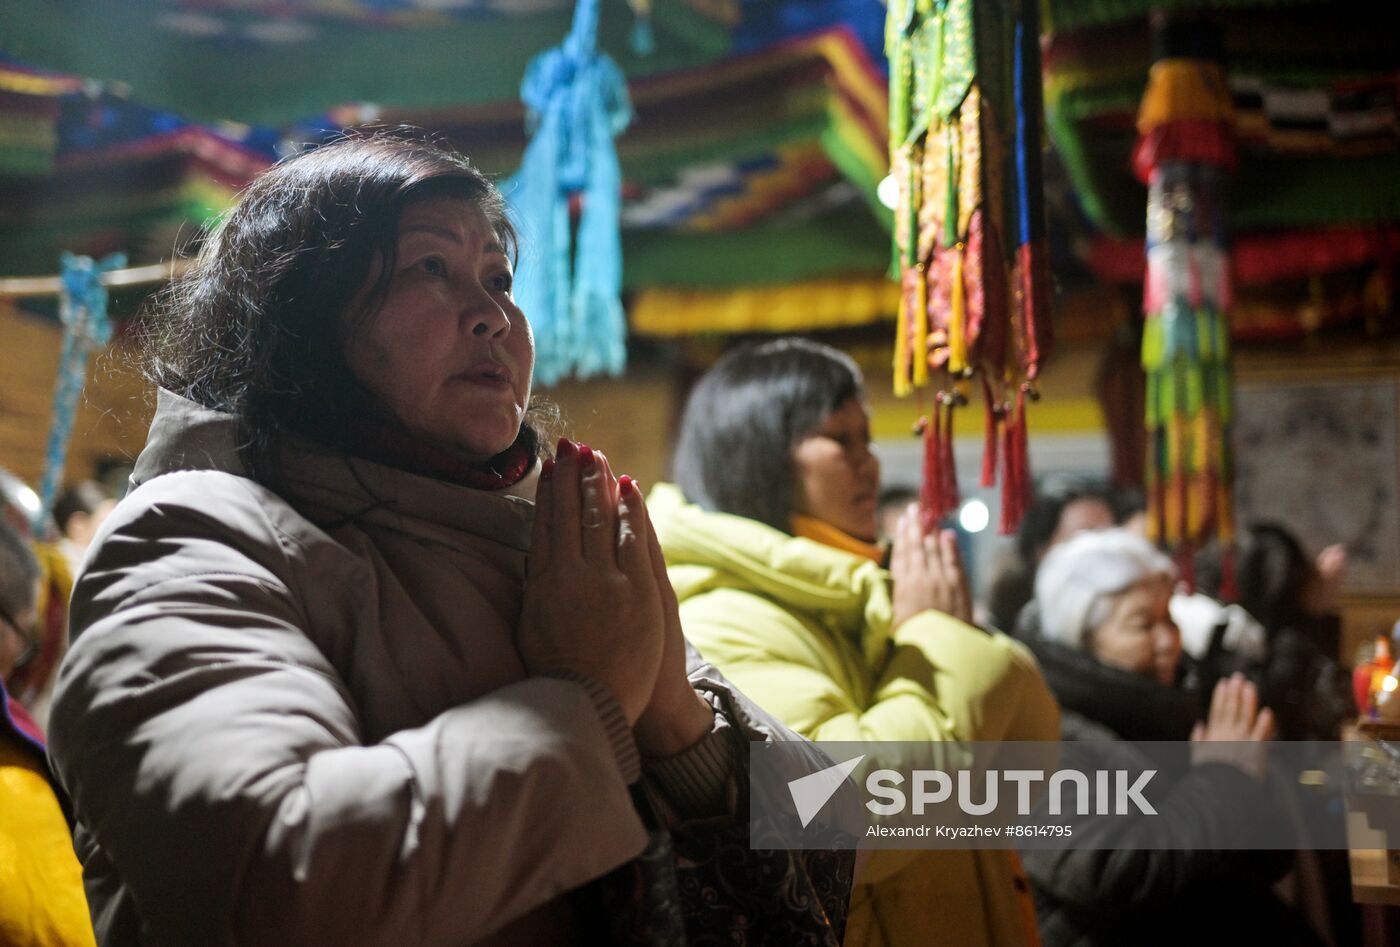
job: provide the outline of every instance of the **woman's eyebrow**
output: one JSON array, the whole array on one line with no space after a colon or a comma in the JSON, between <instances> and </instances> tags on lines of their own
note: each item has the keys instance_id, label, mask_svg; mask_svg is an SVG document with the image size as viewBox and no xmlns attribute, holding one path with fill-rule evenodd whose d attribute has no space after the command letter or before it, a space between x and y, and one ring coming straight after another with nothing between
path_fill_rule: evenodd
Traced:
<instances>
[{"instance_id":1,"label":"woman's eyebrow","mask_svg":"<svg viewBox=\"0 0 1400 947\"><path fill-rule=\"evenodd\" d=\"M437 236L459 245L463 243L463 237L460 232L452 228L429 223L414 223L403 226L400 231L400 238L416 233L426 233L430 235ZM492 240L483 246L483 255L506 255L504 248L498 241Z\"/></svg>"},{"instance_id":2,"label":"woman's eyebrow","mask_svg":"<svg viewBox=\"0 0 1400 947\"><path fill-rule=\"evenodd\" d=\"M420 232L440 237L459 244L463 241L460 233L452 228L426 223L415 223L406 225L400 231L400 237Z\"/></svg>"}]
</instances>

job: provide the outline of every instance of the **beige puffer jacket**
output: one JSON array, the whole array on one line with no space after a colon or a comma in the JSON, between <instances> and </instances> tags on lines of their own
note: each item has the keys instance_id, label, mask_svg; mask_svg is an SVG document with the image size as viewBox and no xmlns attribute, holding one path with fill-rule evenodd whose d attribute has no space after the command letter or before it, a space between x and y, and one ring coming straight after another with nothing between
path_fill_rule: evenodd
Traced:
<instances>
[{"instance_id":1,"label":"beige puffer jacket","mask_svg":"<svg viewBox=\"0 0 1400 947\"><path fill-rule=\"evenodd\" d=\"M480 942L561 943L574 928L569 901L559 896L639 855L647 838L628 789L638 764L629 728L608 695L570 681L527 677L513 642L521 601L535 475L501 494L479 491L364 462L307 453L289 456L284 498L240 474L231 419L162 391L148 443L133 474L136 487L108 520L86 561L73 598L74 645L61 671L51 723L51 757L77 813L76 841L99 941L104 944L461 945ZM732 725L748 739L791 738L692 656L691 681L719 706L739 707L739 720L718 719L716 732L681 757L646 764L650 785L671 799L702 799L735 772Z\"/></svg>"}]
</instances>

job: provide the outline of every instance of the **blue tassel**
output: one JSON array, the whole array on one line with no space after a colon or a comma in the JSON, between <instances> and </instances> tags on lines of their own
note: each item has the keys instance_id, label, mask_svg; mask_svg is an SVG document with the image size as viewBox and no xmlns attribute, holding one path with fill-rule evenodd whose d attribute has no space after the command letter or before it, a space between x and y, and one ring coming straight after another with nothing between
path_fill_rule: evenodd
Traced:
<instances>
[{"instance_id":1,"label":"blue tassel","mask_svg":"<svg viewBox=\"0 0 1400 947\"><path fill-rule=\"evenodd\" d=\"M570 34L560 46L540 54L528 65L521 89L531 137L519 171L503 188L526 249L516 279L516 301L531 320L536 342L535 378L547 386L572 373L583 378L598 373L619 374L625 365L625 321L621 304L622 261L619 223L622 179L613 141L631 122L632 111L623 73L609 57L596 52L597 0L579 0ZM582 205L575 248L569 209L570 197L579 195Z\"/></svg>"},{"instance_id":2,"label":"blue tassel","mask_svg":"<svg viewBox=\"0 0 1400 947\"><path fill-rule=\"evenodd\" d=\"M99 261L65 252L62 256L60 315L65 331L51 414L51 422L40 489L41 505L33 523L36 534L42 535L60 485L79 400L85 381L88 358L96 347L104 346L111 339L112 327L107 313L108 291L99 279L103 273L126 265L126 255L118 253L111 254Z\"/></svg>"}]
</instances>

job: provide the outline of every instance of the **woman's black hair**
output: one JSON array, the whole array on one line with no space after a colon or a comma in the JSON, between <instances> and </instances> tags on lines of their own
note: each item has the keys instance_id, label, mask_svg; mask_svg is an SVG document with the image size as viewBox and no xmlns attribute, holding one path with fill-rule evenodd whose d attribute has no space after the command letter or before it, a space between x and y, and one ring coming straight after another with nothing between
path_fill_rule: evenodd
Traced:
<instances>
[{"instance_id":1,"label":"woman's black hair","mask_svg":"<svg viewBox=\"0 0 1400 947\"><path fill-rule=\"evenodd\" d=\"M52 514L54 521L60 532L66 532L69 520L78 513L91 514L109 498L98 484L89 480L73 483L60 493L54 503Z\"/></svg>"},{"instance_id":2,"label":"woman's black hair","mask_svg":"<svg viewBox=\"0 0 1400 947\"><path fill-rule=\"evenodd\" d=\"M1233 552L1237 594L1235 602L1257 619L1270 634L1306 618L1303 597L1315 567L1294 535L1284 527L1270 523L1255 523L1239 531ZM1198 589L1208 595L1219 597L1223 573L1223 549L1220 543L1212 542L1195 555L1194 564Z\"/></svg>"},{"instance_id":3,"label":"woman's black hair","mask_svg":"<svg viewBox=\"0 0 1400 947\"><path fill-rule=\"evenodd\" d=\"M787 338L738 349L725 355L694 387L684 412L673 462L673 478L688 498L704 509L747 517L790 533L794 480L793 450L801 440L817 431L829 415L847 401L863 397L863 378L854 360L840 351L807 339Z\"/></svg>"},{"instance_id":4,"label":"woman's black hair","mask_svg":"<svg viewBox=\"0 0 1400 947\"><path fill-rule=\"evenodd\" d=\"M1104 482L1086 478L1068 478L1050 483L1039 490L1023 517L1016 538L1016 548L1021 561L1033 567L1059 528L1061 518L1067 505L1082 500L1097 500L1114 509L1113 492ZM1115 509L1115 520L1120 520Z\"/></svg>"},{"instance_id":5,"label":"woman's black hair","mask_svg":"<svg viewBox=\"0 0 1400 947\"><path fill-rule=\"evenodd\" d=\"M351 320L358 323L378 310L393 272L398 221L407 205L435 197L458 197L481 208L512 261L519 245L498 189L466 159L407 129L388 133L352 135L284 160L250 183L239 202L207 237L193 265L159 297L146 333L148 378L160 387L238 419L240 455L252 477L266 483L276 479L275 450L280 436L293 433L344 450L352 443L356 422L383 412L349 370L342 353L342 317L377 260L382 261L378 279ZM534 452L541 445L528 423L521 432Z\"/></svg>"}]
</instances>

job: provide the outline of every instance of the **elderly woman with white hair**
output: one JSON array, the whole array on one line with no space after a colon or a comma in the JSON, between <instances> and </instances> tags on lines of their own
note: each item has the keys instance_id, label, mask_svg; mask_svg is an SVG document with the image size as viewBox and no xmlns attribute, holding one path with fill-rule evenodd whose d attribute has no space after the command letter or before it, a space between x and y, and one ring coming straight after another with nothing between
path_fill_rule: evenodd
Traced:
<instances>
[{"instance_id":1,"label":"elderly woman with white hair","mask_svg":"<svg viewBox=\"0 0 1400 947\"><path fill-rule=\"evenodd\" d=\"M1106 820L1071 816L1073 850L1025 852L1025 865L1035 890L1042 942L1046 945L1316 943L1309 931L1268 889L1288 865L1287 853L1243 852L1245 833L1272 805L1261 756L1249 747L1273 736L1272 712L1259 707L1256 688L1238 675L1219 682L1204 721L1197 721L1198 700L1186 680L1179 634L1168 609L1175 576L1171 561L1141 536L1119 528L1081 533L1050 551L1037 571L1035 608L1023 616L1022 627L1062 708L1062 737L1068 741L1096 741L1073 752L1089 753L1095 767L1141 771L1158 766L1133 741L1188 741L1179 779L1164 773L1153 779L1155 816ZM1195 850L1170 850L1184 838L1200 842ZM1078 811L1071 800L1062 811Z\"/></svg>"}]
</instances>

